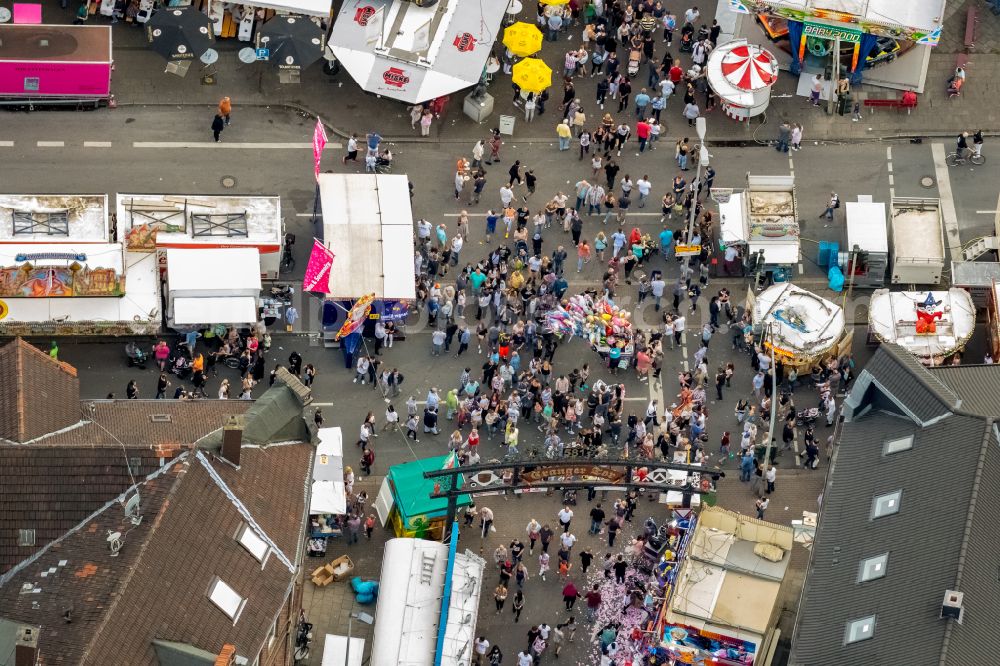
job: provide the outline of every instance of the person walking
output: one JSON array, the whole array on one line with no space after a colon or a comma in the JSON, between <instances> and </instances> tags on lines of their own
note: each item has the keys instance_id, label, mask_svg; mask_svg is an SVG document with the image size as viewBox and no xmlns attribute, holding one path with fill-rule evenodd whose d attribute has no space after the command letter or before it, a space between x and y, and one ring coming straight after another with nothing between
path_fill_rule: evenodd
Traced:
<instances>
[{"instance_id":1,"label":"person walking","mask_svg":"<svg viewBox=\"0 0 1000 666\"><path fill-rule=\"evenodd\" d=\"M515 596L512 602L512 608L515 623L519 622L519 619L524 607L525 599L522 591L518 590L515 594Z\"/></svg>"},{"instance_id":2,"label":"person walking","mask_svg":"<svg viewBox=\"0 0 1000 666\"><path fill-rule=\"evenodd\" d=\"M791 148L795 151L799 151L803 133L802 125L795 123L791 130Z\"/></svg>"},{"instance_id":3,"label":"person walking","mask_svg":"<svg viewBox=\"0 0 1000 666\"><path fill-rule=\"evenodd\" d=\"M569 611L572 610L579 595L575 585L570 579L563 588L562 594L565 605L565 610Z\"/></svg>"},{"instance_id":4,"label":"person walking","mask_svg":"<svg viewBox=\"0 0 1000 666\"><path fill-rule=\"evenodd\" d=\"M587 604L586 615L588 623L593 624L596 619L599 609L603 599L599 589L599 584L595 583L592 588L585 596L586 604Z\"/></svg>"},{"instance_id":5,"label":"person walking","mask_svg":"<svg viewBox=\"0 0 1000 666\"><path fill-rule=\"evenodd\" d=\"M223 117L225 126L229 126L231 122L231 118L232 106L230 97L226 96L221 99L218 106L219 115Z\"/></svg>"},{"instance_id":6,"label":"person walking","mask_svg":"<svg viewBox=\"0 0 1000 666\"><path fill-rule=\"evenodd\" d=\"M618 554L613 566L616 583L624 585L628 564L624 559L623 554Z\"/></svg>"},{"instance_id":7,"label":"person walking","mask_svg":"<svg viewBox=\"0 0 1000 666\"><path fill-rule=\"evenodd\" d=\"M494 595L496 607L496 614L500 614L504 607L508 594L507 588L501 582L495 589Z\"/></svg>"},{"instance_id":8,"label":"person walking","mask_svg":"<svg viewBox=\"0 0 1000 666\"><path fill-rule=\"evenodd\" d=\"M787 153L789 151L789 147L791 131L791 127L787 121L783 121L779 126L778 131L778 137L776 147L777 152Z\"/></svg>"},{"instance_id":9,"label":"person walking","mask_svg":"<svg viewBox=\"0 0 1000 666\"><path fill-rule=\"evenodd\" d=\"M358 150L358 141L357 134L353 133L348 139L347 144L347 154L342 159L342 163L346 164L347 161L357 162Z\"/></svg>"},{"instance_id":10,"label":"person walking","mask_svg":"<svg viewBox=\"0 0 1000 666\"><path fill-rule=\"evenodd\" d=\"M492 528L494 517L492 510L487 507L483 507L480 511L481 534L481 538L485 539L490 532Z\"/></svg>"},{"instance_id":11,"label":"person walking","mask_svg":"<svg viewBox=\"0 0 1000 666\"><path fill-rule=\"evenodd\" d=\"M769 503L769 498L765 497L757 499L755 503L756 517L762 521L765 517L765 512L768 507Z\"/></svg>"},{"instance_id":12,"label":"person walking","mask_svg":"<svg viewBox=\"0 0 1000 666\"><path fill-rule=\"evenodd\" d=\"M563 509L558 512L558 517L560 525L563 527L563 534L568 533L574 513L570 508L569 505L564 505Z\"/></svg>"},{"instance_id":13,"label":"person walking","mask_svg":"<svg viewBox=\"0 0 1000 666\"><path fill-rule=\"evenodd\" d=\"M556 130L559 146L559 151L565 151L569 149L570 141L572 137L572 131L566 119L562 119L556 126Z\"/></svg>"},{"instance_id":14,"label":"person walking","mask_svg":"<svg viewBox=\"0 0 1000 666\"><path fill-rule=\"evenodd\" d=\"M221 134L225 127L225 122L223 116L217 113L212 121L211 128L215 142L221 142Z\"/></svg>"},{"instance_id":15,"label":"person walking","mask_svg":"<svg viewBox=\"0 0 1000 666\"><path fill-rule=\"evenodd\" d=\"M840 199L836 192L831 192L830 198L826 210L817 217L821 218L825 217L829 220L833 220L834 216L834 210L840 207Z\"/></svg>"}]
</instances>

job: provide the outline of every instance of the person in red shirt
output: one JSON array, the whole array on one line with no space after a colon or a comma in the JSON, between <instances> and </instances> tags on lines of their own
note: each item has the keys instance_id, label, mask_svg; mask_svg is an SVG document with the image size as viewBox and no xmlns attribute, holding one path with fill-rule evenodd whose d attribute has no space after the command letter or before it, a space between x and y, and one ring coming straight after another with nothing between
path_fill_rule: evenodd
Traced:
<instances>
[{"instance_id":1,"label":"person in red shirt","mask_svg":"<svg viewBox=\"0 0 1000 666\"><path fill-rule=\"evenodd\" d=\"M650 135L651 129L650 124L645 120L639 120L636 126L636 134L639 145L639 151L640 153L644 152L645 147Z\"/></svg>"},{"instance_id":2,"label":"person in red shirt","mask_svg":"<svg viewBox=\"0 0 1000 666\"><path fill-rule=\"evenodd\" d=\"M566 611L572 610L579 595L577 590L573 582L569 581L563 589L563 597L565 604Z\"/></svg>"},{"instance_id":3,"label":"person in red shirt","mask_svg":"<svg viewBox=\"0 0 1000 666\"><path fill-rule=\"evenodd\" d=\"M594 583L592 590L587 592L585 598L587 605L587 609L586 613L588 621L592 624L595 621L598 610L602 601L602 596L599 591L599 585Z\"/></svg>"},{"instance_id":4,"label":"person in red shirt","mask_svg":"<svg viewBox=\"0 0 1000 666\"><path fill-rule=\"evenodd\" d=\"M680 60L674 60L673 66L669 69L668 75L671 81L676 85L683 79L683 71L680 65Z\"/></svg>"}]
</instances>

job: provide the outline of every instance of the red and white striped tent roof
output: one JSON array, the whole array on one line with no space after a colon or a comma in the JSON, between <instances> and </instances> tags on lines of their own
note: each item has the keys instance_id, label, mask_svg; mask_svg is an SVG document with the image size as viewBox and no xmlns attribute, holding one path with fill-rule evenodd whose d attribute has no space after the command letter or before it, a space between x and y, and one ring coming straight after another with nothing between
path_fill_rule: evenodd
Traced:
<instances>
[{"instance_id":1,"label":"red and white striped tent roof","mask_svg":"<svg viewBox=\"0 0 1000 666\"><path fill-rule=\"evenodd\" d=\"M751 44L742 44L730 50L722 57L721 64L722 74L731 85L743 91L753 91L773 85L777 78L778 70L777 62L771 54L758 46Z\"/></svg>"}]
</instances>

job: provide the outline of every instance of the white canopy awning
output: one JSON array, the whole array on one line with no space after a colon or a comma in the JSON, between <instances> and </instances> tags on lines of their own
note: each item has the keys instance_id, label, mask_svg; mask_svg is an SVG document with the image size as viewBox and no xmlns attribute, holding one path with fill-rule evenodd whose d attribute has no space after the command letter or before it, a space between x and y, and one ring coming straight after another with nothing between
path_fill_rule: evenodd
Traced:
<instances>
[{"instance_id":1,"label":"white canopy awning","mask_svg":"<svg viewBox=\"0 0 1000 666\"><path fill-rule=\"evenodd\" d=\"M475 2L471 0L440 0L432 6L421 7L411 2L388 0L346 0L343 4L330 36L329 45L336 57L364 90L411 103L423 102L475 85L479 81L491 50L500 33L501 22L508 4L498 0Z\"/></svg>"},{"instance_id":2,"label":"white canopy awning","mask_svg":"<svg viewBox=\"0 0 1000 666\"><path fill-rule=\"evenodd\" d=\"M340 481L313 481L310 507L310 514L327 514L342 515L347 512L344 482Z\"/></svg>"},{"instance_id":3,"label":"white canopy awning","mask_svg":"<svg viewBox=\"0 0 1000 666\"><path fill-rule=\"evenodd\" d=\"M340 427L331 427L318 430L319 443L316 450L313 474L313 479L317 481L343 481L343 442L342 431Z\"/></svg>"},{"instance_id":4,"label":"white canopy awning","mask_svg":"<svg viewBox=\"0 0 1000 666\"><path fill-rule=\"evenodd\" d=\"M234 297L185 297L172 299L172 324L179 325L220 324L254 324L258 319L256 298L248 296L236 296Z\"/></svg>"},{"instance_id":5,"label":"white canopy awning","mask_svg":"<svg viewBox=\"0 0 1000 666\"><path fill-rule=\"evenodd\" d=\"M166 250L167 262L167 279L170 295L174 297L183 296L257 296L261 289L259 249L255 248L215 248L181 249L171 248ZM217 319L213 321L221 322L226 320Z\"/></svg>"}]
</instances>

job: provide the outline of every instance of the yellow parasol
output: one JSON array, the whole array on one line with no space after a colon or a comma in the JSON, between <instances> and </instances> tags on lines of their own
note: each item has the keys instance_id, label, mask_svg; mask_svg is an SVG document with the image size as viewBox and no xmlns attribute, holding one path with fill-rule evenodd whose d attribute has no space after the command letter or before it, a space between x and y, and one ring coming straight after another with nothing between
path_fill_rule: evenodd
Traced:
<instances>
[{"instance_id":1,"label":"yellow parasol","mask_svg":"<svg viewBox=\"0 0 1000 666\"><path fill-rule=\"evenodd\" d=\"M535 25L519 21L507 27L504 32L503 43L514 55L521 57L533 55L541 49L543 38L542 33Z\"/></svg>"},{"instance_id":2,"label":"yellow parasol","mask_svg":"<svg viewBox=\"0 0 1000 666\"><path fill-rule=\"evenodd\" d=\"M526 58L513 65L512 81L520 87L523 91L538 94L548 88L551 84L552 72L551 68L538 58Z\"/></svg>"},{"instance_id":3,"label":"yellow parasol","mask_svg":"<svg viewBox=\"0 0 1000 666\"><path fill-rule=\"evenodd\" d=\"M539 0L539 4L550 5L563 5L568 4L569 0Z\"/></svg>"}]
</instances>

